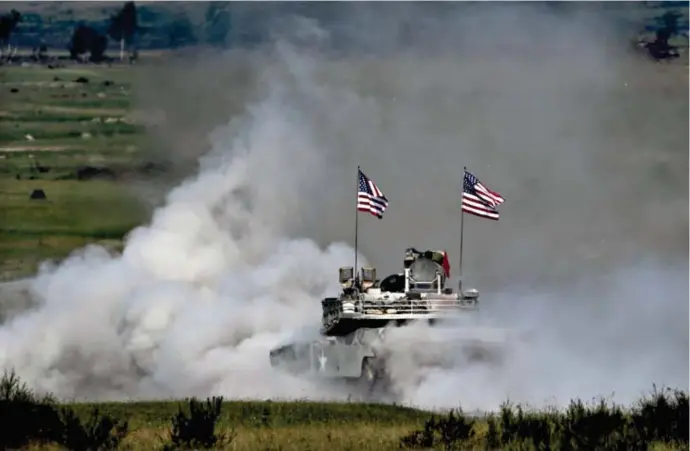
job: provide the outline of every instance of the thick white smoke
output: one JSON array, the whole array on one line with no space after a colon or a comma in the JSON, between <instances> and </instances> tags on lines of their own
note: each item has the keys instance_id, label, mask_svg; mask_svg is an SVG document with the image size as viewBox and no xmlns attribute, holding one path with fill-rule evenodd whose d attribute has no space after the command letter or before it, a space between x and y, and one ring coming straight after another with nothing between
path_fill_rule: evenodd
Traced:
<instances>
[{"instance_id":1,"label":"thick white smoke","mask_svg":"<svg viewBox=\"0 0 690 451\"><path fill-rule=\"evenodd\" d=\"M491 410L508 400L540 407L545 405L563 407L576 397L588 401L602 396L617 403L629 405L652 391L652 384L688 390L688 366L687 303L683 303L683 293L687 288L687 267L660 271L655 264L644 262L628 268L615 268L604 281L588 280L566 292L500 293L485 294L487 304L477 317L460 325L477 331L476 336L490 343L508 337L501 347L506 358L497 365L490 362L470 365L457 364L453 369L419 368L394 341L399 338L424 340L431 333L427 327L419 326L398 330L384 348L393 352L392 379L409 403L430 408L447 408L461 403L465 410ZM441 330L440 337L451 343L457 330Z\"/></svg>"},{"instance_id":2,"label":"thick white smoke","mask_svg":"<svg viewBox=\"0 0 690 451\"><path fill-rule=\"evenodd\" d=\"M233 397L319 396L316 386L270 371L267 348L304 326L316 332L320 320L320 298L337 291L337 267L353 263L353 248L336 242L321 250L312 240L286 237L284 233L313 184L302 172L310 164L301 154L312 157L311 165L319 166L318 153L273 98L254 111L240 139L220 132L200 174L170 192L165 206L155 211L150 224L134 229L127 238L123 255L114 257L98 246L77 251L57 267L44 266L32 284L32 293L40 305L0 326L0 368L14 368L32 386L64 398L120 398L202 396L218 393Z\"/></svg>"},{"instance_id":3,"label":"thick white smoke","mask_svg":"<svg viewBox=\"0 0 690 451\"><path fill-rule=\"evenodd\" d=\"M392 202L382 221L361 215L359 246L382 276L399 268L404 247L446 248L457 262L460 182L463 164L507 198L499 224L467 219L465 235L465 277L481 291L484 308L476 321L526 333L528 341L511 343L509 359L503 367L464 367L435 371L410 367L404 358L393 362L394 378L403 390L404 402L431 407L493 408L506 399L539 403L612 395L616 401L629 402L656 384L688 387L687 229L687 95L664 97L653 89L657 69L600 47L598 23L528 10L516 15L493 11L457 16L430 28L458 46L451 52L425 55L386 45L387 55L377 60L354 57L339 60L280 44L270 58L247 56L257 77L246 95L257 100L229 121L216 102L246 86L217 82L227 63L222 57L194 72L184 101L152 87L149 98L170 99L169 114L178 116L167 131L177 138L199 113L183 103L192 98L213 122L229 123L206 135L212 147L194 174L170 192L150 223L131 232L122 256L111 256L98 246L80 250L57 267L45 266L31 283L36 305L0 324L0 369L14 368L32 387L69 398L152 398L218 394L233 397L343 398L348 394L321 383L276 373L269 368L268 348L294 336L314 336L320 321L320 298L337 293L337 266L352 264L356 165L361 164ZM403 18L377 15L370 42L404 22ZM310 43L317 47L328 35L306 27ZM242 64L230 58L227 67ZM152 84L163 89L157 76Z\"/></svg>"}]
</instances>

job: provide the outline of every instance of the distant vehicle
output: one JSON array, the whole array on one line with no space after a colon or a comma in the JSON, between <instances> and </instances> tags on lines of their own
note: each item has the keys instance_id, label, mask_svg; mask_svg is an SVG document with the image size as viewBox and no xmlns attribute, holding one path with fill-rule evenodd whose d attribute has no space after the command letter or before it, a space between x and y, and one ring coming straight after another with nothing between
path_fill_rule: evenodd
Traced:
<instances>
[{"instance_id":1,"label":"distant vehicle","mask_svg":"<svg viewBox=\"0 0 690 451\"><path fill-rule=\"evenodd\" d=\"M405 252L404 271L378 281L375 268L362 268L360 277L355 276L353 267L343 267L338 271L342 291L339 296L322 299L322 325L319 339L288 343L270 350L270 362L273 367L295 374L312 374L336 380L342 380L355 390L355 395L369 399L395 399L396 395L387 365L391 350L402 353L416 365L427 366L450 366L477 361L501 362L505 331L465 327L455 320L465 317L478 309L479 293L475 288L457 292L445 286L448 272L446 252L430 251L421 252L409 247ZM401 335L392 344L383 342L393 333L391 327L400 328L421 321L431 324L423 338Z\"/></svg>"}]
</instances>

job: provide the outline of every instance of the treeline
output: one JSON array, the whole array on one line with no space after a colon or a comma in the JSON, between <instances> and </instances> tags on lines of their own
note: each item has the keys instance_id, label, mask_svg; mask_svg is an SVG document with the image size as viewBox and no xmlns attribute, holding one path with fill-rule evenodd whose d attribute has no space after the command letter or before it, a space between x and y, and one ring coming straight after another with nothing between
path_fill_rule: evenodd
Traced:
<instances>
[{"instance_id":1,"label":"treeline","mask_svg":"<svg viewBox=\"0 0 690 451\"><path fill-rule=\"evenodd\" d=\"M136 55L136 49L170 49L193 46L234 47L247 48L266 41L270 36L270 29L290 15L300 15L328 22L330 18L339 18L347 8L347 4L312 2L204 2L161 4L154 3L137 5L133 2L126 2L116 10L112 8L81 7L79 3L52 10L47 4L43 10L21 11L17 8L7 12L0 11L0 45L7 47L35 48L37 53L43 54L47 50L69 50L72 55L79 56L89 54L86 58L93 61L105 58L106 50L118 48L121 60L126 49L132 58Z\"/></svg>"},{"instance_id":2,"label":"treeline","mask_svg":"<svg viewBox=\"0 0 690 451\"><path fill-rule=\"evenodd\" d=\"M80 23L75 27L66 46L72 60L87 60L91 62L101 62L108 59L105 53L108 47L109 39L119 43L120 51L119 59L123 61L126 48L128 50L130 62L136 60L137 54L136 48L133 44L136 36L140 31L137 15L137 9L134 2L128 1L114 14L108 18L104 30L100 30L96 27ZM16 9L12 9L9 13L0 16L0 43L7 47L3 58L11 60L16 54L19 45L12 46L12 36L17 34L21 23L25 21L25 17ZM42 41L39 45L33 47L33 58L40 61L48 60L48 44Z\"/></svg>"},{"instance_id":3,"label":"treeline","mask_svg":"<svg viewBox=\"0 0 690 451\"><path fill-rule=\"evenodd\" d=\"M45 57L48 51L68 49L74 59L81 58L96 61L106 58L109 49L123 60L126 51L132 61L136 59L138 49L170 49L193 46L204 46L246 48L260 44L271 38L272 30L285 26L289 17L298 16L314 19L331 32L333 43L351 48L366 48L369 44L343 25L354 12L363 16L384 18L397 11L401 6L378 2L353 5L347 2L218 2L146 3L139 5L129 2L113 7L106 3L54 5L46 3L28 7L26 12L15 8L8 12L0 11L0 43L7 54L7 48L34 48L37 57ZM567 2L553 2L543 5L559 13L568 13L569 9L592 8L629 18L631 31L652 35L652 51L662 52L673 36L687 36L687 2L643 2L628 4L571 4ZM425 26L435 27L415 18L449 17L455 14L463 14L464 9L479 8L472 3L434 2L404 4L408 13L390 33L397 33L401 42L414 42L425 33Z\"/></svg>"},{"instance_id":4,"label":"treeline","mask_svg":"<svg viewBox=\"0 0 690 451\"><path fill-rule=\"evenodd\" d=\"M119 43L120 47L120 60L124 59L124 52L126 48L129 52L130 61L136 60L137 54L136 49L133 45L134 39L139 30L135 3L130 1L125 3L121 10L110 18L105 34L93 27L81 24L76 27L68 46L71 59L80 59L87 54L90 62L100 62L104 60L109 38Z\"/></svg>"},{"instance_id":5,"label":"treeline","mask_svg":"<svg viewBox=\"0 0 690 451\"><path fill-rule=\"evenodd\" d=\"M466 416L458 409L439 415L432 415L419 430L414 430L399 438L399 449L496 449L590 451L645 451L659 445L687 450L690 419L687 393L676 390L655 390L652 395L641 400L631 410L601 402L594 405L586 405L579 400L573 401L565 411L537 412L526 412L519 406L505 404L498 413L479 418ZM110 415L101 414L95 406L86 419L71 408L61 407L51 396L38 397L12 373L6 372L0 382L0 449L19 449L30 445L54 444L76 451L98 449L116 449L130 432L128 422ZM161 437L163 449L209 449L230 445L235 438L234 433L220 433L217 424L223 408L223 398L215 397L203 401L189 399L169 420L169 436ZM261 417L261 427L272 427L271 410L266 408Z\"/></svg>"}]
</instances>

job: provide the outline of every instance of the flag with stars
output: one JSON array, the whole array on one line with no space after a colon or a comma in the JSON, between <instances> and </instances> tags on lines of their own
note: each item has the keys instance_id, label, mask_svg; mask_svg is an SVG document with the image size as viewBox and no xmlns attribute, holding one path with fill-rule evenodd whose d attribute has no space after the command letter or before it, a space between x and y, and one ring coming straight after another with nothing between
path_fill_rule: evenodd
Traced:
<instances>
[{"instance_id":1,"label":"flag with stars","mask_svg":"<svg viewBox=\"0 0 690 451\"><path fill-rule=\"evenodd\" d=\"M505 200L499 193L489 190L472 174L465 169L464 176L462 202L462 210L473 215L494 220L499 220L499 213L495 208Z\"/></svg>"},{"instance_id":2,"label":"flag with stars","mask_svg":"<svg viewBox=\"0 0 690 451\"><path fill-rule=\"evenodd\" d=\"M381 219L384 212L388 205L388 200L379 189L374 182L367 177L359 168L358 171L358 186L357 209L359 211L367 212Z\"/></svg>"}]
</instances>

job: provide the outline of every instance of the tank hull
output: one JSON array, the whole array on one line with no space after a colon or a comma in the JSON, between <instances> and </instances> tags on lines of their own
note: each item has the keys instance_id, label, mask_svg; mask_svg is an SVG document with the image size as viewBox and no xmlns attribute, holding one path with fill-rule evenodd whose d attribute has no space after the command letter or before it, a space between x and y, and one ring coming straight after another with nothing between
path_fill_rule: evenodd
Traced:
<instances>
[{"instance_id":1,"label":"tank hull","mask_svg":"<svg viewBox=\"0 0 690 451\"><path fill-rule=\"evenodd\" d=\"M377 354L376 349L369 344L353 343L341 337L335 337L331 339L325 338L317 340L290 343L270 350L270 362L272 367L296 375L307 376L325 380L335 384L347 391L350 397L364 401L378 400L377 401L395 400L385 368L385 360Z\"/></svg>"},{"instance_id":2,"label":"tank hull","mask_svg":"<svg viewBox=\"0 0 690 451\"><path fill-rule=\"evenodd\" d=\"M464 330L460 333L428 328L420 332L407 327L391 328L360 329L346 336L322 337L316 340L290 343L270 350L271 365L276 369L298 375L307 375L339 382L348 389L351 395L360 399L372 401L398 401L399 395L394 386L396 371L403 372L407 380L421 369L437 368L453 369L477 364L488 365L500 365L505 355L507 340L500 331L474 330Z\"/></svg>"}]
</instances>

